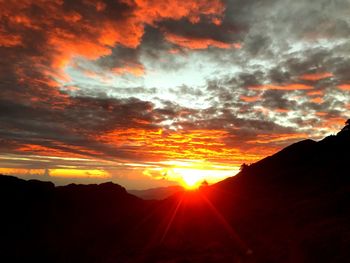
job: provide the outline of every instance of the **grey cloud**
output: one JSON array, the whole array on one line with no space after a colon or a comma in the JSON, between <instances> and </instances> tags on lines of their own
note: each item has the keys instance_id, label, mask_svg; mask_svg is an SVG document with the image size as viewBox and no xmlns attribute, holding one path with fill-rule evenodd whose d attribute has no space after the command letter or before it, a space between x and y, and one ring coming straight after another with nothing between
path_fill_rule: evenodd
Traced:
<instances>
[{"instance_id":1,"label":"grey cloud","mask_svg":"<svg viewBox=\"0 0 350 263\"><path fill-rule=\"evenodd\" d=\"M273 54L269 51L269 47L270 49L272 44L271 40L268 36L260 34L256 35L252 35L247 37L245 41L244 46L245 50L249 53L250 56L254 57L259 55L260 54L268 55L272 56Z\"/></svg>"},{"instance_id":2,"label":"grey cloud","mask_svg":"<svg viewBox=\"0 0 350 263\"><path fill-rule=\"evenodd\" d=\"M137 49L124 47L122 46L117 46L112 49L112 54L108 56L105 56L100 58L96 61L97 65L98 65L103 68L112 69L118 67L133 66L137 66L141 65L140 61L139 60L139 50Z\"/></svg>"},{"instance_id":3,"label":"grey cloud","mask_svg":"<svg viewBox=\"0 0 350 263\"><path fill-rule=\"evenodd\" d=\"M295 101L292 101L284 97L286 96L285 92L278 90L268 90L263 93L262 98L261 97L262 102L261 104L267 108L274 110L279 109L292 110L296 110L297 106Z\"/></svg>"}]
</instances>

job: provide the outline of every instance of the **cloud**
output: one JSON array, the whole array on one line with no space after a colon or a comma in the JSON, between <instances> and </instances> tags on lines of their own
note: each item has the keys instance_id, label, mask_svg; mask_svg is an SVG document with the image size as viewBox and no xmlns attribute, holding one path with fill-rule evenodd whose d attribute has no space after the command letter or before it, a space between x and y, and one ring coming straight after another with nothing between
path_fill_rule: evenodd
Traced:
<instances>
[{"instance_id":1,"label":"cloud","mask_svg":"<svg viewBox=\"0 0 350 263\"><path fill-rule=\"evenodd\" d=\"M245 96L243 95L239 98L242 100L246 102L255 102L259 100L260 98L260 96Z\"/></svg>"},{"instance_id":2,"label":"cloud","mask_svg":"<svg viewBox=\"0 0 350 263\"><path fill-rule=\"evenodd\" d=\"M349 91L350 89L350 84L341 84L343 85L339 85L338 88L345 91Z\"/></svg>"},{"instance_id":3,"label":"cloud","mask_svg":"<svg viewBox=\"0 0 350 263\"><path fill-rule=\"evenodd\" d=\"M258 86L253 86L249 87L250 89L257 90L282 90L286 91L303 90L308 90L313 89L313 86L308 85L304 84L297 83L293 83L293 84L280 85L276 85L270 84Z\"/></svg>"},{"instance_id":4,"label":"cloud","mask_svg":"<svg viewBox=\"0 0 350 263\"><path fill-rule=\"evenodd\" d=\"M315 103L320 104L324 102L324 99L321 97L317 97L313 98L309 101Z\"/></svg>"},{"instance_id":5,"label":"cloud","mask_svg":"<svg viewBox=\"0 0 350 263\"><path fill-rule=\"evenodd\" d=\"M136 48L141 43L145 24L154 25L159 21L166 19L178 20L183 18L192 19L202 16L220 17L224 9L221 1L173 1L164 2L138 1L108 1L95 3L90 1L75 1L53 1L49 3L39 1L34 3L28 2L11 2L2 4L3 23L0 31L2 36L2 46L9 47L23 46L30 53L35 50L40 56L40 61L35 61L34 67L47 66L56 71L61 69L69 63L74 57L81 56L93 60L112 54L112 47L118 44L127 48ZM27 60L33 60L34 56L25 53ZM54 15L48 16L48 11ZM34 39L32 32L36 35Z\"/></svg>"},{"instance_id":6,"label":"cloud","mask_svg":"<svg viewBox=\"0 0 350 263\"><path fill-rule=\"evenodd\" d=\"M211 46L214 47L226 49L234 47L239 47L232 44L226 43L219 41L211 39L199 39L181 36L169 33L166 33L165 36L166 40L170 42L179 46L191 49L205 49Z\"/></svg>"},{"instance_id":7,"label":"cloud","mask_svg":"<svg viewBox=\"0 0 350 263\"><path fill-rule=\"evenodd\" d=\"M315 73L305 74L300 77L300 79L305 80L313 81L317 81L323 79L333 77L333 74L329 72L324 72L320 73Z\"/></svg>"}]
</instances>

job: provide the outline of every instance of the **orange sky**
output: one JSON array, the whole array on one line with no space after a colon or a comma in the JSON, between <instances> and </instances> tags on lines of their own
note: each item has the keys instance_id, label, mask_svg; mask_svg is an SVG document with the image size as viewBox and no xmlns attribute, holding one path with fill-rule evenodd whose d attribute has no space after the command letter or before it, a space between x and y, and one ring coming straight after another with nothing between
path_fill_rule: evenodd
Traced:
<instances>
[{"instance_id":1,"label":"orange sky","mask_svg":"<svg viewBox=\"0 0 350 263\"><path fill-rule=\"evenodd\" d=\"M291 143L307 138L318 139L338 131L349 117L350 92L348 37L338 24L350 26L348 16L349 4L331 6L327 3L310 4L307 0L298 0L296 5L291 4L288 12L276 12L285 8L282 2L270 3L255 1L193 0L185 1L113 0L0 1L0 139L0 173L53 181L59 184L74 182L90 183L111 180L130 188L146 188L184 182L192 173L196 181L206 179L211 183L236 174L241 164L254 162L283 148Z\"/></svg>"}]
</instances>

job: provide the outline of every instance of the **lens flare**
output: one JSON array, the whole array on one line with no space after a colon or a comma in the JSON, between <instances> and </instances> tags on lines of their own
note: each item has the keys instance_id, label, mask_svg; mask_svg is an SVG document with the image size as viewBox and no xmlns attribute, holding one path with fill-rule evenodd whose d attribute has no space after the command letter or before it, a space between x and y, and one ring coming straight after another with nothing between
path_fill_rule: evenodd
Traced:
<instances>
[{"instance_id":1,"label":"lens flare","mask_svg":"<svg viewBox=\"0 0 350 263\"><path fill-rule=\"evenodd\" d=\"M160 167L151 168L144 172L144 174L149 174L152 178L166 179L170 181L177 182L185 188L189 190L193 190L198 188L205 182L212 184L234 175L239 171L239 168L235 166L227 164L228 165L216 164L207 162L199 160L179 160L173 161L167 161L159 163Z\"/></svg>"},{"instance_id":2,"label":"lens flare","mask_svg":"<svg viewBox=\"0 0 350 263\"><path fill-rule=\"evenodd\" d=\"M205 175L206 175L208 171L204 170L191 169L181 168L173 168L174 173L180 175L181 179L181 183L184 188L189 189L194 189L198 188L203 181L206 180Z\"/></svg>"}]
</instances>

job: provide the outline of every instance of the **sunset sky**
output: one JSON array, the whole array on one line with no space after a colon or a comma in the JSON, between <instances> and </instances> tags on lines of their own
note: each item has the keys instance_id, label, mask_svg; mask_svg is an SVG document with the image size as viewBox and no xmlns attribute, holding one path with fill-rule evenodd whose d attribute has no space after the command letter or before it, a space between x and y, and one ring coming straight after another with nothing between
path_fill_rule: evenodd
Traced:
<instances>
[{"instance_id":1,"label":"sunset sky","mask_svg":"<svg viewBox=\"0 0 350 263\"><path fill-rule=\"evenodd\" d=\"M294 142L308 138L318 140L339 130L350 115L350 1L345 0L124 0L0 0L0 173L52 181L58 184L112 181L128 188L139 189L169 185L186 181L207 179L211 183L236 174L241 163L251 163L273 153Z\"/></svg>"}]
</instances>

